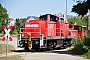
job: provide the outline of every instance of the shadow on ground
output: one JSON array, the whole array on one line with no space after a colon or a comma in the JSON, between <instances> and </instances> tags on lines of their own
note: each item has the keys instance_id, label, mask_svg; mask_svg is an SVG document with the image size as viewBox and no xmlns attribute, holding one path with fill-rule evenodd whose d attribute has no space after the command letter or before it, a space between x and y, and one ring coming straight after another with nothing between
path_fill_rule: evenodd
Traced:
<instances>
[{"instance_id":1,"label":"shadow on ground","mask_svg":"<svg viewBox=\"0 0 90 60\"><path fill-rule=\"evenodd\" d=\"M12 52L16 52L21 53L25 52L36 53L36 52L39 53L55 53L60 54L64 54L75 55L71 52L73 51L68 51L65 49L56 49L52 50L37 50L39 51L33 50L12 50Z\"/></svg>"},{"instance_id":2,"label":"shadow on ground","mask_svg":"<svg viewBox=\"0 0 90 60\"><path fill-rule=\"evenodd\" d=\"M52 50L51 53L55 53L62 54L73 54L72 51L68 51L64 50L66 51L62 50Z\"/></svg>"},{"instance_id":3,"label":"shadow on ground","mask_svg":"<svg viewBox=\"0 0 90 60\"><path fill-rule=\"evenodd\" d=\"M30 53L39 52L47 52L52 50L39 50L37 51L33 49L34 50L12 50L12 52L32 52Z\"/></svg>"}]
</instances>

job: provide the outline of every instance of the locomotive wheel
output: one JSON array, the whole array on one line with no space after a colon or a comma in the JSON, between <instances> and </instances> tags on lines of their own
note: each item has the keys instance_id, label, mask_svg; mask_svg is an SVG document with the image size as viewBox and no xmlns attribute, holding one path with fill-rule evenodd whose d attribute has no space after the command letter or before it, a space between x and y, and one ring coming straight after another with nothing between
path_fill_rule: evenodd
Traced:
<instances>
[{"instance_id":1,"label":"locomotive wheel","mask_svg":"<svg viewBox=\"0 0 90 60\"><path fill-rule=\"evenodd\" d=\"M71 45L72 45L70 40L69 42L68 40L68 44L67 44L69 48Z\"/></svg>"},{"instance_id":2,"label":"locomotive wheel","mask_svg":"<svg viewBox=\"0 0 90 60\"><path fill-rule=\"evenodd\" d=\"M68 46L67 45L67 41L65 41L63 45L63 48L67 48Z\"/></svg>"},{"instance_id":3,"label":"locomotive wheel","mask_svg":"<svg viewBox=\"0 0 90 60\"><path fill-rule=\"evenodd\" d=\"M63 46L63 48L67 48L68 47L65 43Z\"/></svg>"},{"instance_id":4,"label":"locomotive wheel","mask_svg":"<svg viewBox=\"0 0 90 60\"><path fill-rule=\"evenodd\" d=\"M46 50L49 51L50 51L50 47L47 47Z\"/></svg>"},{"instance_id":5,"label":"locomotive wheel","mask_svg":"<svg viewBox=\"0 0 90 60\"><path fill-rule=\"evenodd\" d=\"M65 43L64 41L63 47L66 48L71 46L71 41L66 41Z\"/></svg>"},{"instance_id":6,"label":"locomotive wheel","mask_svg":"<svg viewBox=\"0 0 90 60\"><path fill-rule=\"evenodd\" d=\"M39 49L39 44L36 44L34 48L37 52L40 48Z\"/></svg>"},{"instance_id":7,"label":"locomotive wheel","mask_svg":"<svg viewBox=\"0 0 90 60\"><path fill-rule=\"evenodd\" d=\"M35 48L35 51L38 51L39 49L40 48Z\"/></svg>"}]
</instances>

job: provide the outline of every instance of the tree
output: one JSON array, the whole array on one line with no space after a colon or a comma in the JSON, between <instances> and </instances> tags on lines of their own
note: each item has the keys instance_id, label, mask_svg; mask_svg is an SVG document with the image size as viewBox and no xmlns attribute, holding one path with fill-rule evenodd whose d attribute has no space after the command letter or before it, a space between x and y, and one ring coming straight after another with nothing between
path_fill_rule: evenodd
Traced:
<instances>
[{"instance_id":1,"label":"tree","mask_svg":"<svg viewBox=\"0 0 90 60\"><path fill-rule=\"evenodd\" d=\"M9 12L5 9L7 8L4 8L0 3L0 32L2 32L2 27L1 29L2 25L6 25L5 20L7 20L5 19L9 17L9 16L7 12Z\"/></svg>"},{"instance_id":2,"label":"tree","mask_svg":"<svg viewBox=\"0 0 90 60\"><path fill-rule=\"evenodd\" d=\"M20 28L24 28L24 23L26 20L26 18L16 18L16 22L14 26L14 29L9 32L12 34L17 34Z\"/></svg>"},{"instance_id":3,"label":"tree","mask_svg":"<svg viewBox=\"0 0 90 60\"><path fill-rule=\"evenodd\" d=\"M26 20L26 18L19 18L21 19L17 18L16 19L15 29L18 31L19 31L19 29L24 27L24 23Z\"/></svg>"},{"instance_id":4,"label":"tree","mask_svg":"<svg viewBox=\"0 0 90 60\"><path fill-rule=\"evenodd\" d=\"M75 17L73 18L68 19L69 24L75 24L76 22L77 25L81 25L86 26L87 25L87 21L88 17L86 15L85 18L84 16L82 20Z\"/></svg>"},{"instance_id":5,"label":"tree","mask_svg":"<svg viewBox=\"0 0 90 60\"><path fill-rule=\"evenodd\" d=\"M90 0L85 1L85 0L83 1L79 1L76 6L75 4L72 8L72 11L70 11L78 14L78 15L82 15L83 16L87 14L90 9Z\"/></svg>"}]
</instances>

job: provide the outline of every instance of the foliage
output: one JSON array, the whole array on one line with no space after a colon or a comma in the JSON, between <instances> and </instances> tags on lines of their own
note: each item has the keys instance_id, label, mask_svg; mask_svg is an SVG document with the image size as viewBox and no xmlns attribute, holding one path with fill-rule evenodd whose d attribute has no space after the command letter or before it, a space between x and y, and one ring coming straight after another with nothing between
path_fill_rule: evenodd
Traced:
<instances>
[{"instance_id":1,"label":"foliage","mask_svg":"<svg viewBox=\"0 0 90 60\"><path fill-rule=\"evenodd\" d=\"M87 57L88 58L90 58L90 38L86 38L84 44L83 48L87 51L85 54Z\"/></svg>"},{"instance_id":2,"label":"foliage","mask_svg":"<svg viewBox=\"0 0 90 60\"><path fill-rule=\"evenodd\" d=\"M76 18L78 17L70 18L68 20L69 24L73 24L77 23L75 24L80 25L87 26L87 22L88 18L87 16L82 19Z\"/></svg>"},{"instance_id":3,"label":"foliage","mask_svg":"<svg viewBox=\"0 0 90 60\"><path fill-rule=\"evenodd\" d=\"M87 28L86 34L87 32L87 36L89 39L90 35L90 32Z\"/></svg>"},{"instance_id":4,"label":"foliage","mask_svg":"<svg viewBox=\"0 0 90 60\"><path fill-rule=\"evenodd\" d=\"M90 0L84 1L86 0L82 1L81 1L76 4L78 5L74 5L72 8L72 11L70 11L78 14L78 15L82 15L83 16L87 14L88 12L89 9L90 11Z\"/></svg>"},{"instance_id":5,"label":"foliage","mask_svg":"<svg viewBox=\"0 0 90 60\"><path fill-rule=\"evenodd\" d=\"M87 58L89 58L90 60L90 48L89 47L87 54L86 52L87 56L86 54Z\"/></svg>"},{"instance_id":6,"label":"foliage","mask_svg":"<svg viewBox=\"0 0 90 60\"><path fill-rule=\"evenodd\" d=\"M74 5L71 12L75 12L76 13L80 16L81 14L83 16L87 14L88 10L87 5L84 3L79 3L76 5Z\"/></svg>"},{"instance_id":7,"label":"foliage","mask_svg":"<svg viewBox=\"0 0 90 60\"><path fill-rule=\"evenodd\" d=\"M74 44L75 46L81 44L83 45L84 40L80 39L82 38L77 38L79 39L75 40Z\"/></svg>"},{"instance_id":8,"label":"foliage","mask_svg":"<svg viewBox=\"0 0 90 60\"><path fill-rule=\"evenodd\" d=\"M82 44L79 44L75 46L73 50L74 53L80 55L84 54L85 53L85 49L84 49Z\"/></svg>"},{"instance_id":9,"label":"foliage","mask_svg":"<svg viewBox=\"0 0 90 60\"><path fill-rule=\"evenodd\" d=\"M16 18L15 30L19 31L19 29L24 27L24 23L26 20L26 18L20 18L22 19Z\"/></svg>"},{"instance_id":10,"label":"foliage","mask_svg":"<svg viewBox=\"0 0 90 60\"><path fill-rule=\"evenodd\" d=\"M75 40L73 52L76 54L81 55L85 57L90 58L90 38L86 38L85 40L83 39L79 39Z\"/></svg>"},{"instance_id":11,"label":"foliage","mask_svg":"<svg viewBox=\"0 0 90 60\"><path fill-rule=\"evenodd\" d=\"M9 16L7 12L9 12L5 9L7 8L4 8L0 3L0 34L2 31L2 25L7 25L5 22L5 21ZM13 30L9 33L13 34L17 34L17 31L19 31L19 29L24 27L24 23L26 20L26 18L19 18L21 19L17 18L16 19L16 23L14 27L14 30Z\"/></svg>"},{"instance_id":12,"label":"foliage","mask_svg":"<svg viewBox=\"0 0 90 60\"><path fill-rule=\"evenodd\" d=\"M9 12L5 9L7 8L4 8L0 3L0 32L2 32L2 25L6 25L5 20L7 17L8 19L8 13L6 12Z\"/></svg>"},{"instance_id":13,"label":"foliage","mask_svg":"<svg viewBox=\"0 0 90 60\"><path fill-rule=\"evenodd\" d=\"M10 33L10 34L14 34L17 35L19 33L15 30L11 30Z\"/></svg>"},{"instance_id":14,"label":"foliage","mask_svg":"<svg viewBox=\"0 0 90 60\"><path fill-rule=\"evenodd\" d=\"M86 38L84 42L84 45L89 47L90 45L90 37L88 38Z\"/></svg>"},{"instance_id":15,"label":"foliage","mask_svg":"<svg viewBox=\"0 0 90 60\"><path fill-rule=\"evenodd\" d=\"M17 35L19 30L21 29L19 28L24 28L24 23L26 20L26 18L19 18L21 19L17 18L16 17L16 22L13 30L10 31L10 35L11 34Z\"/></svg>"},{"instance_id":16,"label":"foliage","mask_svg":"<svg viewBox=\"0 0 90 60\"><path fill-rule=\"evenodd\" d=\"M85 50L86 52L89 48L89 47L84 45L83 47Z\"/></svg>"},{"instance_id":17,"label":"foliage","mask_svg":"<svg viewBox=\"0 0 90 60\"><path fill-rule=\"evenodd\" d=\"M73 50L74 53L80 55L84 53L85 53L85 51L83 47L83 43L84 41L80 38L76 40L75 39L74 46L75 46Z\"/></svg>"}]
</instances>

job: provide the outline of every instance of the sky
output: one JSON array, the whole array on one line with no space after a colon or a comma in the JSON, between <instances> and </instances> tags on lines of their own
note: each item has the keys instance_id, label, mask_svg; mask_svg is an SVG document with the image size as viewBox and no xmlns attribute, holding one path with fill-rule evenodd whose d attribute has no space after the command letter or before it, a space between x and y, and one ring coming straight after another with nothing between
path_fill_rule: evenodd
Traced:
<instances>
[{"instance_id":1,"label":"sky","mask_svg":"<svg viewBox=\"0 0 90 60\"><path fill-rule=\"evenodd\" d=\"M60 13L64 14L66 11L66 0L0 0L0 2L3 6L4 7L8 10L9 17L14 18L26 18L28 16L39 16L43 14L49 13L52 14L56 14ZM72 13L71 10L72 6L76 3L72 0L67 0L67 15L75 15L75 13Z\"/></svg>"}]
</instances>

